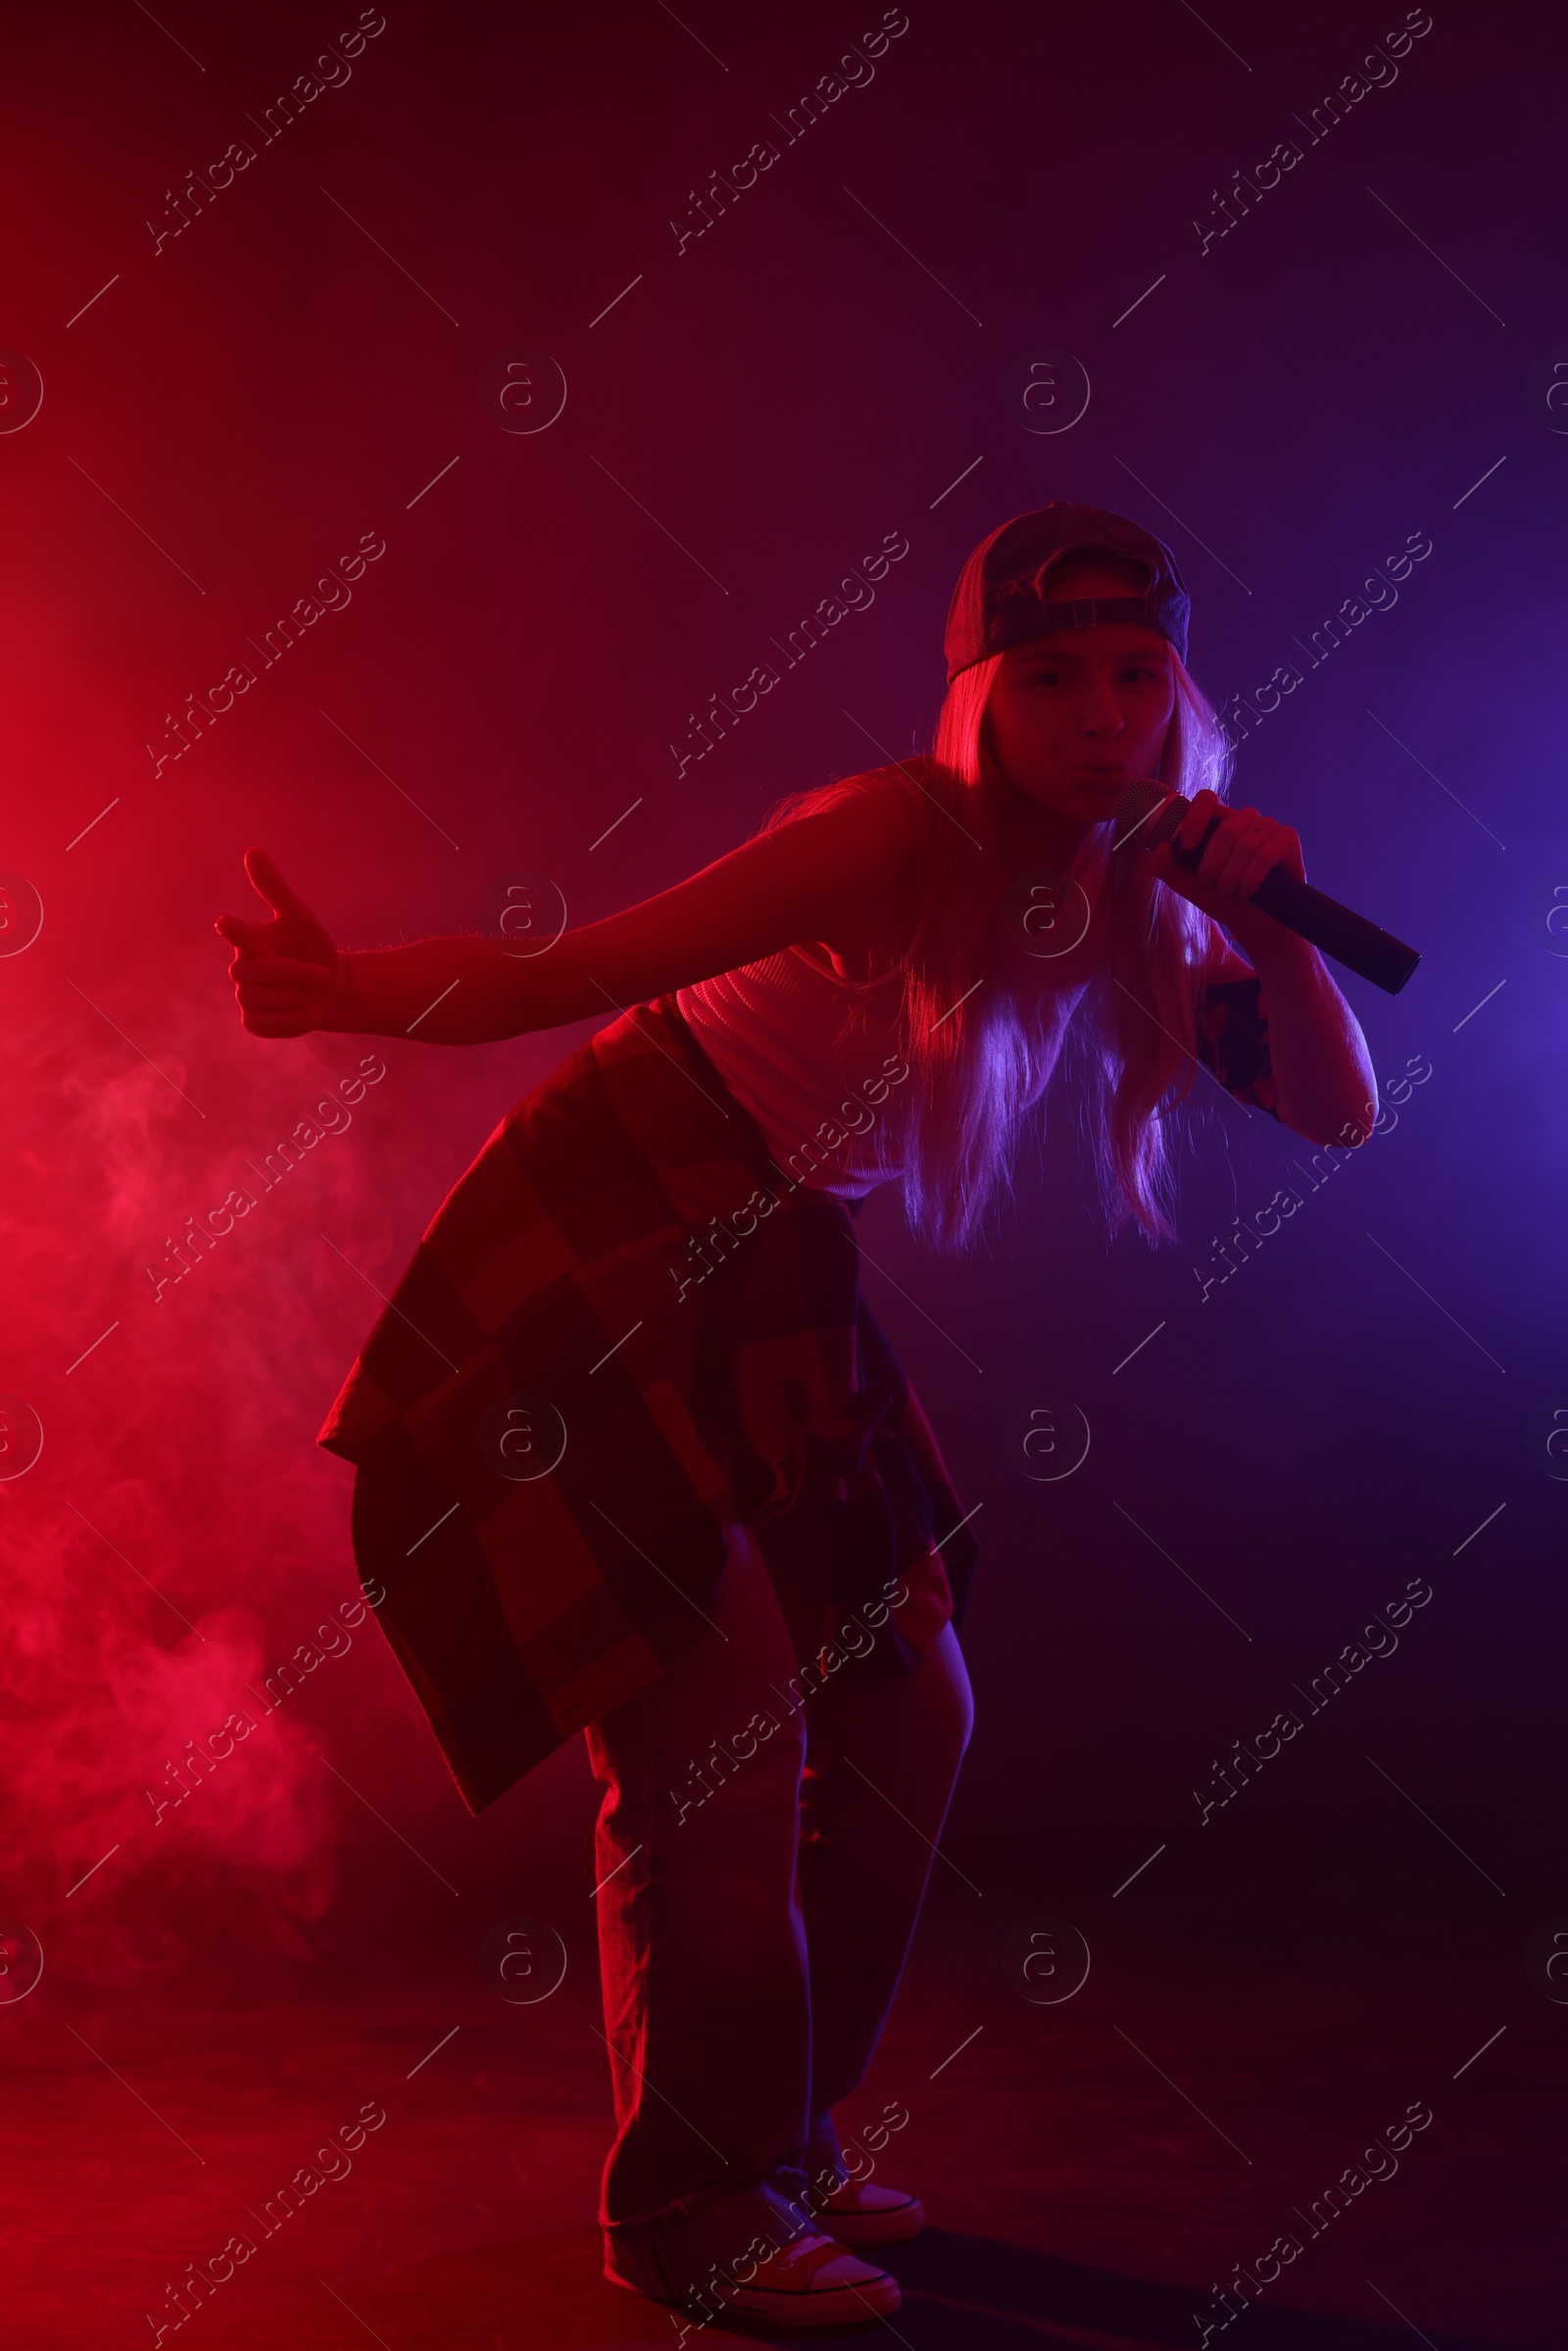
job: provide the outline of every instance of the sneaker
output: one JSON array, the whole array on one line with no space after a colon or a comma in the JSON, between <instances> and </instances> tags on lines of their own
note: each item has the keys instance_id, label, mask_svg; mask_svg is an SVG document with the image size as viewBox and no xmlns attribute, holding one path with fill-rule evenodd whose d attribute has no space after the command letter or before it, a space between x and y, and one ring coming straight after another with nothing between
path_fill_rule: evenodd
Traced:
<instances>
[{"instance_id":1,"label":"sneaker","mask_svg":"<svg viewBox=\"0 0 1568 2351\"><path fill-rule=\"evenodd\" d=\"M830 2196L812 2202L813 2217L825 2222L837 2243L853 2247L875 2246L902 2241L918 2233L926 2224L921 2200L904 2191L847 2179Z\"/></svg>"},{"instance_id":2,"label":"sneaker","mask_svg":"<svg viewBox=\"0 0 1568 2351\"><path fill-rule=\"evenodd\" d=\"M734 2282L723 2289L723 2313L760 2319L775 2327L801 2328L840 2327L891 2315L902 2306L898 2282L886 2272L861 2260L829 2237L812 2233L802 2236L758 2267L748 2283ZM616 2274L607 2260L605 2274L611 2281L639 2291Z\"/></svg>"}]
</instances>

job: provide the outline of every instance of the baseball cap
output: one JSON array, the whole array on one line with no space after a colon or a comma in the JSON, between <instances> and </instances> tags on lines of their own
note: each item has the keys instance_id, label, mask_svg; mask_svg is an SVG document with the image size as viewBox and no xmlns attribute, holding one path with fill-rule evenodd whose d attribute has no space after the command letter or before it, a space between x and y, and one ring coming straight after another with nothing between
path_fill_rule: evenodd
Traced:
<instances>
[{"instance_id":1,"label":"baseball cap","mask_svg":"<svg viewBox=\"0 0 1568 2351\"><path fill-rule=\"evenodd\" d=\"M1132 621L1163 635L1185 661L1191 602L1170 549L1128 517L1085 504L1058 500L1002 524L972 552L961 573L949 612L945 640L949 683L972 664L1054 630ZM1110 555L1142 564L1147 576L1143 596L1051 601L1047 585L1051 567L1068 555L1089 552Z\"/></svg>"}]
</instances>

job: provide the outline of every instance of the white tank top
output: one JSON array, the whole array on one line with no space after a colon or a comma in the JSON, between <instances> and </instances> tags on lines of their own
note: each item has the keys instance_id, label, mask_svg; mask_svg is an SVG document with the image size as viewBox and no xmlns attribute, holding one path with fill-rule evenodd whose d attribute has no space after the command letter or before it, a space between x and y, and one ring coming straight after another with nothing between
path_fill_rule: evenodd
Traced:
<instances>
[{"instance_id":1,"label":"white tank top","mask_svg":"<svg viewBox=\"0 0 1568 2351\"><path fill-rule=\"evenodd\" d=\"M902 1174L906 1124L913 1109L914 1076L900 1045L903 965L866 984L842 977L819 943L799 943L753 963L677 990L675 1004L736 1099L753 1116L786 1177L849 1199L860 1199L878 1183Z\"/></svg>"},{"instance_id":2,"label":"white tank top","mask_svg":"<svg viewBox=\"0 0 1568 2351\"><path fill-rule=\"evenodd\" d=\"M839 975L822 944L806 942L676 991L675 1003L732 1094L753 1116L786 1177L855 1200L904 1173L907 1127L916 1113L918 1078L902 1051L900 1018L906 958L870 983ZM1107 951L1108 903L1101 886L1108 843L1090 841L1073 867L1088 886L1093 920L1073 952L1042 962L1014 951L1012 961L1037 985L1042 1017L1029 1100L1045 1091L1087 979Z\"/></svg>"}]
</instances>

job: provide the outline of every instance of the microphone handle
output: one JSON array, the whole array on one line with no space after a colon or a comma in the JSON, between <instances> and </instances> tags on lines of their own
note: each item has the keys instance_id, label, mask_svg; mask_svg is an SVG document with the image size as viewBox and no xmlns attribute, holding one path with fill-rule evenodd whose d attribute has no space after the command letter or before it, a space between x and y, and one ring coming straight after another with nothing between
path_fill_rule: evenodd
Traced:
<instances>
[{"instance_id":1,"label":"microphone handle","mask_svg":"<svg viewBox=\"0 0 1568 2351\"><path fill-rule=\"evenodd\" d=\"M1392 995L1400 992L1420 962L1420 953L1327 895L1301 881L1281 864L1271 867L1249 901L1335 959ZM1181 864L1195 868L1219 818L1213 819L1196 850L1173 852Z\"/></svg>"},{"instance_id":2,"label":"microphone handle","mask_svg":"<svg viewBox=\"0 0 1568 2351\"><path fill-rule=\"evenodd\" d=\"M1390 994L1398 994L1421 960L1419 952L1330 897L1298 879L1282 864L1269 869L1250 901L1326 954Z\"/></svg>"}]
</instances>

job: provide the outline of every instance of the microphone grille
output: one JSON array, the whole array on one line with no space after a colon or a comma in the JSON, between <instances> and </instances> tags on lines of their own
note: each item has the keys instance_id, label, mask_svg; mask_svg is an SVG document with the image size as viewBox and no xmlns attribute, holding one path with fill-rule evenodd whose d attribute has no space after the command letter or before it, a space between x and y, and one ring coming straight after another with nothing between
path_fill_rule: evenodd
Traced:
<instances>
[{"instance_id":1,"label":"microphone grille","mask_svg":"<svg viewBox=\"0 0 1568 2351\"><path fill-rule=\"evenodd\" d=\"M1139 833L1146 848L1175 831L1188 806L1163 783L1152 778L1131 780L1124 788L1116 802L1114 842L1117 847ZM1154 815L1166 802L1170 804L1162 819Z\"/></svg>"}]
</instances>

